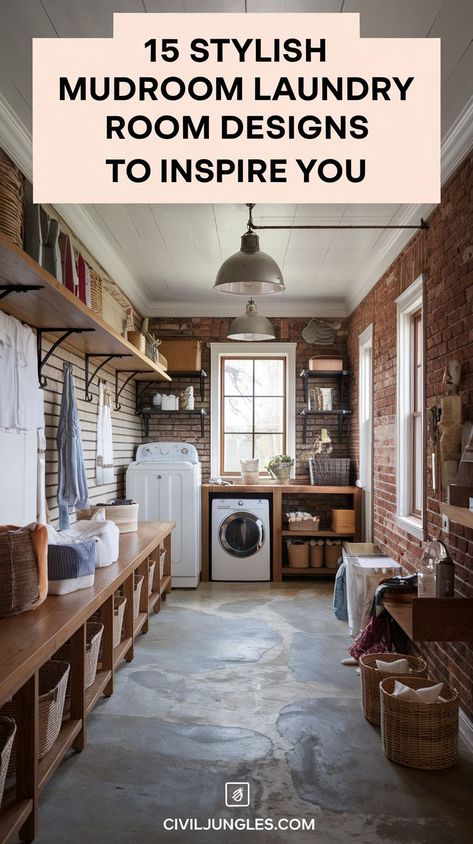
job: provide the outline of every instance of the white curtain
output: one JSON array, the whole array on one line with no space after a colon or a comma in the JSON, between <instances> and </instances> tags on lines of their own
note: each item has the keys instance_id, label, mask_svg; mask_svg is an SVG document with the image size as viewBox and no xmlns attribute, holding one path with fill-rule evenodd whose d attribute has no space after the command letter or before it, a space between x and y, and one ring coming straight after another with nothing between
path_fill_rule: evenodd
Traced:
<instances>
[{"instance_id":1,"label":"white curtain","mask_svg":"<svg viewBox=\"0 0 473 844\"><path fill-rule=\"evenodd\" d=\"M112 483L114 479L113 456L112 422L111 415L111 393L104 381L100 381L99 386L99 396L97 426L96 474L96 481L98 485L103 485Z\"/></svg>"}]
</instances>

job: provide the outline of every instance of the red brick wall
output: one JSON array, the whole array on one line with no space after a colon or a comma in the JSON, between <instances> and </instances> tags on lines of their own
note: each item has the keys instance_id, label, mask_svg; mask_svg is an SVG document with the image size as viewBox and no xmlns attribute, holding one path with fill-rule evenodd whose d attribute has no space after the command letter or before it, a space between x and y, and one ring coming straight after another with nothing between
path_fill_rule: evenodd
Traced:
<instances>
[{"instance_id":1,"label":"red brick wall","mask_svg":"<svg viewBox=\"0 0 473 844\"><path fill-rule=\"evenodd\" d=\"M417 234L348 319L348 346L353 374L351 383L353 416L351 431L352 452L358 456L358 336L369 324L373 323L374 418L374 541L410 570L414 570L420 553L420 544L399 528L394 519L396 495L395 470L396 356L396 297L423 272L426 279L424 294L426 422L431 407L438 404L442 395L442 375L446 363L454 356L462 361L461 391L464 404L464 419L473 419L473 170L473 155L469 155L443 189L442 202L428 220L429 230ZM473 597L473 530L451 523L449 534L442 534L437 495L432 489L430 458L431 442L427 433L426 464L426 529L428 538L443 538L456 564L456 590L458 595ZM427 660L432 674L455 685L459 692L463 709L473 718L473 649L463 643L435 643L420 647Z\"/></svg>"},{"instance_id":2,"label":"red brick wall","mask_svg":"<svg viewBox=\"0 0 473 844\"><path fill-rule=\"evenodd\" d=\"M226 342L231 318L161 318L150 321L150 329L159 336L191 336L200 338L202 342L202 366L209 376L206 380L205 399L201 404L197 381L194 381L195 407L204 407L209 414L205 421L205 437L200 439L200 421L198 417L175 414L160 418L152 417L148 440L168 438L189 441L197 446L202 463L204 481L210 477L210 343L215 342ZM345 365L349 365L347 347L347 320L333 320L342 324L337 331L335 344L330 346L316 346L305 343L302 337L302 331L309 321L307 318L271 318L276 331L276 339L282 342L297 342L296 367L297 376L308 363L310 357L321 355L343 357ZM302 439L302 419L299 415L304 406L302 384L301 378L296 378L296 451L298 476L308 481L307 462L299 459L303 450ZM327 417L323 424L328 429L334 445L334 454L343 457L348 455L348 437L349 425L346 426L344 441L339 445L337 441L337 424L335 417ZM307 449L313 442L316 434L320 429L320 417L316 422L313 416L309 421ZM178 381L173 379L171 392L180 392L189 382L184 380Z\"/></svg>"}]
</instances>

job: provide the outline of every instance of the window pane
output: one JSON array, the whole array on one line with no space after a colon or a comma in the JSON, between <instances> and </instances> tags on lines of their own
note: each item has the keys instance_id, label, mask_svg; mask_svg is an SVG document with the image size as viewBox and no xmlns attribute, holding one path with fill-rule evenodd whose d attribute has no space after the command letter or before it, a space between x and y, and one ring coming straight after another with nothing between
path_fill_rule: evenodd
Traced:
<instances>
[{"instance_id":1,"label":"window pane","mask_svg":"<svg viewBox=\"0 0 473 844\"><path fill-rule=\"evenodd\" d=\"M282 434L257 434L255 437L255 457L259 458L260 464L260 471L264 471L265 468L270 458L283 452L284 444L283 446L284 439Z\"/></svg>"},{"instance_id":2,"label":"window pane","mask_svg":"<svg viewBox=\"0 0 473 844\"><path fill-rule=\"evenodd\" d=\"M413 508L414 512L422 512L422 416L416 416L413 420L413 455L415 462L413 469Z\"/></svg>"},{"instance_id":3,"label":"window pane","mask_svg":"<svg viewBox=\"0 0 473 844\"><path fill-rule=\"evenodd\" d=\"M255 359L255 395L265 395L269 396L276 395L282 396L285 392L284 376L285 372L284 360L277 360Z\"/></svg>"},{"instance_id":4,"label":"window pane","mask_svg":"<svg viewBox=\"0 0 473 844\"><path fill-rule=\"evenodd\" d=\"M253 429L253 400L250 398L243 398L231 397L225 399L225 408L224 406L225 418L224 422L225 428L225 432L246 432L251 433Z\"/></svg>"},{"instance_id":5,"label":"window pane","mask_svg":"<svg viewBox=\"0 0 473 844\"><path fill-rule=\"evenodd\" d=\"M224 434L224 472L230 472L234 471L240 473L240 459L252 458L252 438L251 434L246 435L238 434Z\"/></svg>"},{"instance_id":6,"label":"window pane","mask_svg":"<svg viewBox=\"0 0 473 844\"><path fill-rule=\"evenodd\" d=\"M237 395L248 396L253 394L253 361L250 359L226 359L224 362L225 369L224 374L224 395Z\"/></svg>"},{"instance_id":7,"label":"window pane","mask_svg":"<svg viewBox=\"0 0 473 844\"><path fill-rule=\"evenodd\" d=\"M273 398L265 398L261 397L255 399L255 431L260 432L284 432L284 399L275 397Z\"/></svg>"}]
</instances>

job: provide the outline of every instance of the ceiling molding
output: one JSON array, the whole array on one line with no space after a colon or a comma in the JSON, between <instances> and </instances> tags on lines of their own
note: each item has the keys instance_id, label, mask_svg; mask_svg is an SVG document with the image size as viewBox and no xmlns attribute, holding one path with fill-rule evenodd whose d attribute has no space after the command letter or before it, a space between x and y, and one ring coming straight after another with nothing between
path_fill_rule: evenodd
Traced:
<instances>
[{"instance_id":1,"label":"ceiling molding","mask_svg":"<svg viewBox=\"0 0 473 844\"><path fill-rule=\"evenodd\" d=\"M473 95L461 111L452 125L446 133L442 142L441 159L442 185L448 179L457 168L461 162L473 147Z\"/></svg>"},{"instance_id":2,"label":"ceiling molding","mask_svg":"<svg viewBox=\"0 0 473 844\"><path fill-rule=\"evenodd\" d=\"M321 299L313 298L305 300L289 301L282 294L271 297L271 301L258 297L258 310L267 317L311 318L316 317L344 317L348 316L346 301L342 298L338 299ZM149 303L147 313L151 317L203 317L232 318L243 314L247 297L228 295L219 293L218 296L221 301L217 301L199 303L190 301L177 303L164 303L155 301Z\"/></svg>"},{"instance_id":3,"label":"ceiling molding","mask_svg":"<svg viewBox=\"0 0 473 844\"><path fill-rule=\"evenodd\" d=\"M32 137L30 132L24 127L23 123L19 120L4 96L0 93L0 145L27 178L32 181Z\"/></svg>"}]
</instances>

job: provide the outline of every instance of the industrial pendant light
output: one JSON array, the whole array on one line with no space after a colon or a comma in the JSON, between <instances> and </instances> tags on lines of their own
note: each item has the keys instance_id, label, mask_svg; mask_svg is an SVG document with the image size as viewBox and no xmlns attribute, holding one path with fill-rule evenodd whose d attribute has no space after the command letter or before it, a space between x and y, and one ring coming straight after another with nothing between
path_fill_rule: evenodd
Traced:
<instances>
[{"instance_id":1,"label":"industrial pendant light","mask_svg":"<svg viewBox=\"0 0 473 844\"><path fill-rule=\"evenodd\" d=\"M281 293L285 288L281 270L275 261L268 255L260 251L259 244L259 237L253 230L252 212L253 204L248 204L249 212L248 227L246 232L242 235L240 251L236 252L223 263L217 275L214 288L220 292L244 295L265 295L271 293Z\"/></svg>"},{"instance_id":2,"label":"industrial pendant light","mask_svg":"<svg viewBox=\"0 0 473 844\"><path fill-rule=\"evenodd\" d=\"M245 315L235 318L230 325L228 339L243 341L256 341L271 340L275 339L275 332L272 323L265 317L258 315L256 305L251 298L246 307L246 311Z\"/></svg>"}]
</instances>

